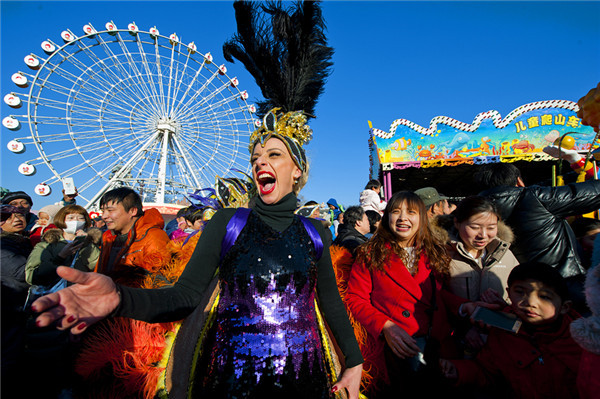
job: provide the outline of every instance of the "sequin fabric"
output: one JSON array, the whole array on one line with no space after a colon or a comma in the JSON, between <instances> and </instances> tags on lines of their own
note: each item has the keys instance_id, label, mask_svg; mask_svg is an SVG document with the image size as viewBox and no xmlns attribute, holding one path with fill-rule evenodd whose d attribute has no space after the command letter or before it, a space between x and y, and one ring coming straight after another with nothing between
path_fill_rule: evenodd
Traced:
<instances>
[{"instance_id":1,"label":"sequin fabric","mask_svg":"<svg viewBox=\"0 0 600 399\"><path fill-rule=\"evenodd\" d=\"M219 271L221 290L216 319L207 338L197 374L194 391L194 397L211 398L267 398L282 395L285 399L298 398L330 398L330 386L325 368L314 303L317 274L314 246L300 220L296 216L289 228L280 233L274 230L260 220L256 214L251 213L245 226L235 243L225 257Z\"/></svg>"}]
</instances>

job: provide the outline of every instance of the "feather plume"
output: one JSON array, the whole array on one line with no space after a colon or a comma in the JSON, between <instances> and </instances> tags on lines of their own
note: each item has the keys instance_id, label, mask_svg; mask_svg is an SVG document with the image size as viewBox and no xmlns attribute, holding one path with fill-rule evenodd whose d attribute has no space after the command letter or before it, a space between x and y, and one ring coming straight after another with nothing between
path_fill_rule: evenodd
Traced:
<instances>
[{"instance_id":1,"label":"feather plume","mask_svg":"<svg viewBox=\"0 0 600 399\"><path fill-rule=\"evenodd\" d=\"M234 6L237 24L237 34L223 45L224 56L227 61L234 62L234 58L241 62L255 79L266 101L257 102L259 116L264 116L271 108L279 107L285 112L303 110L307 116L313 116L318 97L323 93L325 81L331 72L333 49L327 46L327 41L324 33L325 25L319 5L317 1L301 1L294 3L288 9L284 9L281 1L271 1L260 5L250 1L235 1Z\"/></svg>"}]
</instances>

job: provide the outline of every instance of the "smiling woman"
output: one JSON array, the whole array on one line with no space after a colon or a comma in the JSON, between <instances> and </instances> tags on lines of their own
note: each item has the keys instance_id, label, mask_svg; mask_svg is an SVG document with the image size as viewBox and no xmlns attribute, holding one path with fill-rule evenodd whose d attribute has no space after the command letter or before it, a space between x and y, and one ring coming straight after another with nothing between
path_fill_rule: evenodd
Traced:
<instances>
[{"instance_id":1,"label":"smiling woman","mask_svg":"<svg viewBox=\"0 0 600 399\"><path fill-rule=\"evenodd\" d=\"M376 382L371 387L375 396L387 397L401 391L407 396L416 395L431 397L444 394L449 387L439 380L436 368L440 354L447 358L455 357L458 353L451 336L452 328L449 322L448 310L458 316L460 305L466 314L470 314L476 306L441 288L449 275L449 258L442 243L437 241L431 231L424 203L416 193L405 191L394 194L388 202L381 222L372 239L358 248L356 260L350 272L346 302L354 318L364 327L368 334L362 349Z\"/></svg>"},{"instance_id":2,"label":"smiling woman","mask_svg":"<svg viewBox=\"0 0 600 399\"><path fill-rule=\"evenodd\" d=\"M451 256L449 288L454 294L469 300L476 300L493 296L497 299L489 302L503 303L502 298L508 299L506 291L508 276L513 268L519 263L509 248L513 235L509 227L502 223L499 213L495 206L489 199L479 196L474 196L463 199L454 212L454 225L450 232L450 239L448 244L449 254Z\"/></svg>"}]
</instances>

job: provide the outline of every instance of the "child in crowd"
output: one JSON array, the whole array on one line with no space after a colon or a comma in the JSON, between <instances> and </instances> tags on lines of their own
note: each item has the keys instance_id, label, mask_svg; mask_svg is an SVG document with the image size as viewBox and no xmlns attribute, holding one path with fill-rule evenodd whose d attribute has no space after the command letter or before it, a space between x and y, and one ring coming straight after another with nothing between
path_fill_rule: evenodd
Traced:
<instances>
[{"instance_id":1,"label":"child in crowd","mask_svg":"<svg viewBox=\"0 0 600 399\"><path fill-rule=\"evenodd\" d=\"M491 327L487 342L474 360L440 360L440 365L445 376L456 381L458 385L467 384L490 385L495 382L500 387L502 382L506 382L510 390L509 396L515 398L577 398L576 379L582 350L572 338L569 329L571 322L580 316L570 308L571 302L568 298L568 290L565 282L558 272L549 265L531 262L522 264L514 268L508 278L508 292L511 305L504 310L517 315L522 321L521 329L515 333Z\"/></svg>"},{"instance_id":2,"label":"child in crowd","mask_svg":"<svg viewBox=\"0 0 600 399\"><path fill-rule=\"evenodd\" d=\"M40 209L38 213L38 219L33 227L30 232L30 239L32 246L37 245L41 240L41 238L45 230L57 227L53 223L54 218L57 213L62 207L58 205L48 205Z\"/></svg>"},{"instance_id":3,"label":"child in crowd","mask_svg":"<svg viewBox=\"0 0 600 399\"><path fill-rule=\"evenodd\" d=\"M364 211L371 210L378 212L382 216L385 209L387 204L388 203L380 198L381 184L378 180L370 180L365 187L365 189L361 192L359 200L361 206L366 210Z\"/></svg>"},{"instance_id":4,"label":"child in crowd","mask_svg":"<svg viewBox=\"0 0 600 399\"><path fill-rule=\"evenodd\" d=\"M186 231L190 233L190 234L194 232L202 229L205 223L204 215L205 209L201 208L198 209L193 207L188 207L188 211L185 215L185 219L187 224L187 228Z\"/></svg>"},{"instance_id":5,"label":"child in crowd","mask_svg":"<svg viewBox=\"0 0 600 399\"><path fill-rule=\"evenodd\" d=\"M337 230L340 223L343 223L343 213L345 210L343 206L337 202L336 198L330 198L327 203L329 208L331 225L330 229L332 233L334 240L337 236Z\"/></svg>"},{"instance_id":6,"label":"child in crowd","mask_svg":"<svg viewBox=\"0 0 600 399\"><path fill-rule=\"evenodd\" d=\"M190 233L185 231L188 227L188 223L186 219L186 214L190 212L190 208L182 208L176 213L177 228L170 233L169 236L170 239L176 242L184 241Z\"/></svg>"}]
</instances>

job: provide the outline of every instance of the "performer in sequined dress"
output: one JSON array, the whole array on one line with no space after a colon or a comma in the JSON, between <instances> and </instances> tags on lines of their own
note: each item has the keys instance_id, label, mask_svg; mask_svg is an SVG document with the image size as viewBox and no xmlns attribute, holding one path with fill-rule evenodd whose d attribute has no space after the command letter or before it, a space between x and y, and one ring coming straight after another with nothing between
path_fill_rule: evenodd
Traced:
<instances>
[{"instance_id":1,"label":"performer in sequined dress","mask_svg":"<svg viewBox=\"0 0 600 399\"><path fill-rule=\"evenodd\" d=\"M333 394L328 382L318 330L314 300L316 293L323 313L345 357L346 370L332 390L348 388L352 399L358 397L362 358L338 292L326 244L320 259L316 259L315 246L305 226L294 213L296 198L293 189L299 189L308 168L302 147L274 131L258 132L252 154L253 177L259 192L259 197L236 241L224 257L219 270L221 293L216 319L198 365L196 397L257 397L263 393L285 393L291 397L327 398ZM206 227L183 274L174 286L165 289L147 290L118 286L107 276L64 268L59 269L60 275L77 284L57 293L41 298L34 304L36 311L45 311L38 318L38 325L45 326L56 320L59 327L79 334L91 324L108 315L128 317L150 322L161 322L178 320L193 311L209 284L219 264L223 238L235 209L223 209L215 214ZM316 220L313 225L322 238L324 233L321 223Z\"/></svg>"},{"instance_id":2,"label":"performer in sequined dress","mask_svg":"<svg viewBox=\"0 0 600 399\"><path fill-rule=\"evenodd\" d=\"M56 322L59 328L69 329L77 335L102 318L113 315L153 322L180 320L194 312L218 271L220 295L213 324L202 325L202 343L192 385L192 396L206 398L258 398L278 396L284 398L328 398L338 391L347 390L351 399L358 398L363 359L338 291L324 230L320 221L295 217L296 195L307 181L309 168L303 145L311 139L312 131L306 122L314 113L317 98L322 93L325 79L329 75L333 50L327 46L321 12L317 2L299 2L285 10L282 3L263 3L235 1L238 34L223 46L226 60L239 59L255 78L266 100L257 104L263 121L250 139L251 172L259 195L251 212L223 209L217 212L205 227L191 258L176 284L170 288L147 290L117 286L109 277L61 268L57 272L67 280L78 283L57 293L41 298L32 305L37 312L44 312L36 319L40 327ZM314 297L345 358L345 369L336 381L330 382L326 361L329 357L321 336L323 331ZM261 10L271 21L261 20Z\"/></svg>"}]
</instances>

